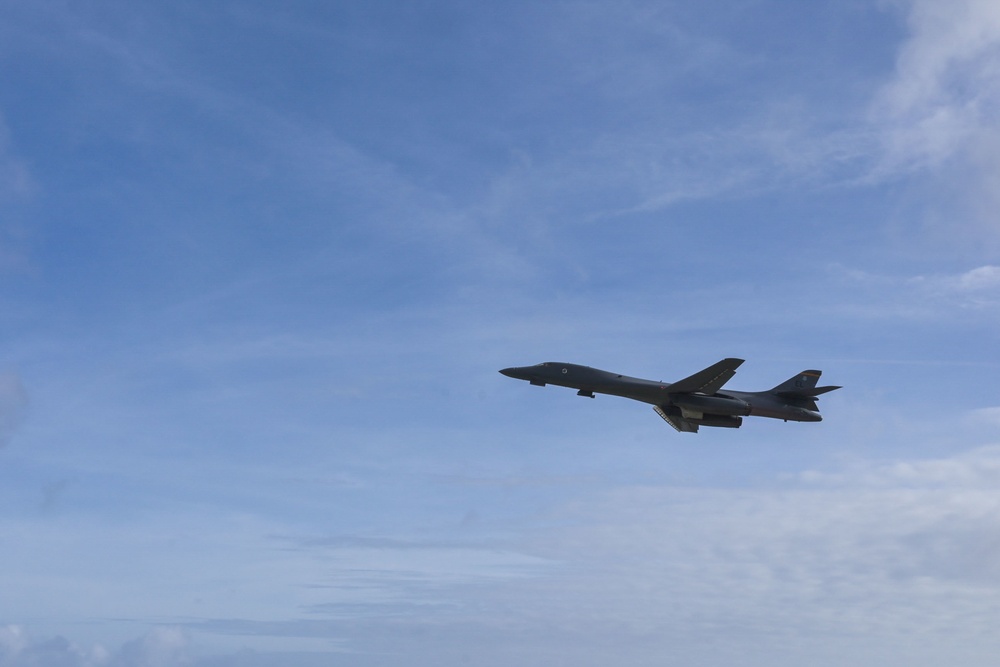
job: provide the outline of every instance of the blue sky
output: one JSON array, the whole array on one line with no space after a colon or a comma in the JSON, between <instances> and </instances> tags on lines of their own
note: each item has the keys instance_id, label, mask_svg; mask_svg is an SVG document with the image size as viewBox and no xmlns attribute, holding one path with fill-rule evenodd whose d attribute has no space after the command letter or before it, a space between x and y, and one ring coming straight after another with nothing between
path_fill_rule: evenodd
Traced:
<instances>
[{"instance_id":1,"label":"blue sky","mask_svg":"<svg viewBox=\"0 0 1000 667\"><path fill-rule=\"evenodd\" d=\"M115 2L0 2L0 666L596 665L993 664L998 650L1000 517L1000 196L1000 8L986 0L615 2ZM517 383L496 373L502 367L560 359L671 382L729 355L747 359L731 387L763 390L808 367L846 388L823 399L823 424L748 420L742 428L678 435L643 404Z\"/></svg>"}]
</instances>

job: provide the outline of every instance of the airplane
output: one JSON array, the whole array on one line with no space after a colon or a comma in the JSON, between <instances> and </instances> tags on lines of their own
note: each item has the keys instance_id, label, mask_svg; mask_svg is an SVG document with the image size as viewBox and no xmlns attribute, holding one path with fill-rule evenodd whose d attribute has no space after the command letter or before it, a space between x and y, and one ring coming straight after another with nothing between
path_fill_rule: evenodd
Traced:
<instances>
[{"instance_id":1,"label":"airplane","mask_svg":"<svg viewBox=\"0 0 1000 667\"><path fill-rule=\"evenodd\" d=\"M577 389L580 396L594 398L597 393L623 397L653 405L653 410L679 432L697 433L700 426L731 428L740 428L743 416L758 416L790 421L817 422L822 420L816 402L820 395L841 388L837 386L816 387L822 372L818 370L805 370L770 390L757 392L721 391L724 384L730 380L744 359L727 358L673 384L626 376L586 366L559 362L545 362L531 366L505 368L498 372L508 377L529 381L531 385L542 386L549 384Z\"/></svg>"}]
</instances>

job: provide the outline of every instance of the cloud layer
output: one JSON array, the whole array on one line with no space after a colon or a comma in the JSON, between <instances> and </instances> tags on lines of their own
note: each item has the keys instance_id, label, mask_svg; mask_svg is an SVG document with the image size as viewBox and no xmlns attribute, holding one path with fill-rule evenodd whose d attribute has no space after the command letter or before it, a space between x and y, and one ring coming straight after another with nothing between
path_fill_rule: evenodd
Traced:
<instances>
[{"instance_id":1,"label":"cloud layer","mask_svg":"<svg viewBox=\"0 0 1000 667\"><path fill-rule=\"evenodd\" d=\"M435 0L393 8L374 3L246 4L40 0L1 8L0 169L1 350L0 433L0 579L0 667L211 665L578 665L993 664L997 650L997 408L1000 260L996 255L999 11L983 1L665 3L654 0L481 3ZM823 398L822 425L751 419L738 431L679 437L644 405L516 384L496 369L557 358L670 381L727 355L749 359L732 387L764 388L805 367L846 388Z\"/></svg>"}]
</instances>

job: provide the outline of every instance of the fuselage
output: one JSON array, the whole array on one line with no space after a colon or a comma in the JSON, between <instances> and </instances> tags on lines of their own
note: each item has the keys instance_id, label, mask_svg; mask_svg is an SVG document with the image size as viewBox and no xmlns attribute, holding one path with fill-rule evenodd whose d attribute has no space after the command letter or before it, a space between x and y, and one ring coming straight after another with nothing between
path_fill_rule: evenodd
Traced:
<instances>
[{"instance_id":1,"label":"fuselage","mask_svg":"<svg viewBox=\"0 0 1000 667\"><path fill-rule=\"evenodd\" d=\"M545 362L537 365L502 369L501 373L509 377L528 381L532 384L542 386L549 384L577 389L579 395L592 397L596 394L612 395L643 402L665 409L679 410L682 416L703 420L706 415L725 417L760 416L791 421L815 422L823 420L819 412L799 405L770 391L752 392L725 390L710 395L686 392L671 392L671 383L632 377L581 365L559 362Z\"/></svg>"}]
</instances>

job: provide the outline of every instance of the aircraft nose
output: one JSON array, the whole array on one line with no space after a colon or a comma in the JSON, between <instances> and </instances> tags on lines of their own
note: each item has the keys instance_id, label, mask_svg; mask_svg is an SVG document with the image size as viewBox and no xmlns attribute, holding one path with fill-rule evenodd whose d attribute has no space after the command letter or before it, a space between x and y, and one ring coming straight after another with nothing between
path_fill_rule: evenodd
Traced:
<instances>
[{"instance_id":1,"label":"aircraft nose","mask_svg":"<svg viewBox=\"0 0 1000 667\"><path fill-rule=\"evenodd\" d=\"M514 378L518 369L515 367L508 367L510 368L501 369L499 372L505 376Z\"/></svg>"}]
</instances>

